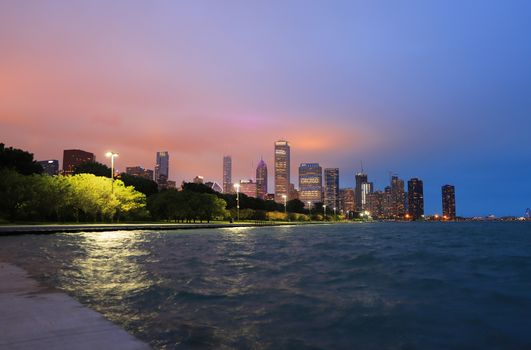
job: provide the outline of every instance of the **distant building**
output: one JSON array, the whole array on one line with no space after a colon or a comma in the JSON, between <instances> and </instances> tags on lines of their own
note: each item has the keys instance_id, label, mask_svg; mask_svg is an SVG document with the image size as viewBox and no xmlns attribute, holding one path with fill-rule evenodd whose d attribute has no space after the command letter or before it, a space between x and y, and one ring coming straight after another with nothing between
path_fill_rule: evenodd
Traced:
<instances>
[{"instance_id":1,"label":"distant building","mask_svg":"<svg viewBox=\"0 0 531 350\"><path fill-rule=\"evenodd\" d=\"M279 203L283 203L284 201L283 195L288 196L289 201L289 194L290 174L290 146L288 141L280 140L275 142L274 149L275 154L274 156L275 176L274 180L275 190L275 201Z\"/></svg>"},{"instance_id":2,"label":"distant building","mask_svg":"<svg viewBox=\"0 0 531 350\"><path fill-rule=\"evenodd\" d=\"M229 194L229 193L233 193L232 172L232 160L231 156L227 156L229 155L223 157L223 192Z\"/></svg>"},{"instance_id":3,"label":"distant building","mask_svg":"<svg viewBox=\"0 0 531 350\"><path fill-rule=\"evenodd\" d=\"M165 186L165 188L171 189L175 189L176 187L176 183L175 181L167 180Z\"/></svg>"},{"instance_id":4,"label":"distant building","mask_svg":"<svg viewBox=\"0 0 531 350\"><path fill-rule=\"evenodd\" d=\"M339 204L340 200L339 195L339 168L325 168L324 171L324 204L331 208L331 209L336 208L339 210Z\"/></svg>"},{"instance_id":5,"label":"distant building","mask_svg":"<svg viewBox=\"0 0 531 350\"><path fill-rule=\"evenodd\" d=\"M204 177L199 175L194 177L192 182L195 184L203 184L204 182Z\"/></svg>"},{"instance_id":6,"label":"distant building","mask_svg":"<svg viewBox=\"0 0 531 350\"><path fill-rule=\"evenodd\" d=\"M449 220L455 220L456 216L455 192L455 187L451 185L443 185L442 188L442 206L443 218Z\"/></svg>"},{"instance_id":7,"label":"distant building","mask_svg":"<svg viewBox=\"0 0 531 350\"><path fill-rule=\"evenodd\" d=\"M404 180L400 179L396 176L391 176L391 201L392 201L390 214L391 218L403 218L405 215L405 195Z\"/></svg>"},{"instance_id":8,"label":"distant building","mask_svg":"<svg viewBox=\"0 0 531 350\"><path fill-rule=\"evenodd\" d=\"M322 202L322 169L318 163L301 163L299 167L299 199L306 205L310 202L313 204L320 202Z\"/></svg>"},{"instance_id":9,"label":"distant building","mask_svg":"<svg viewBox=\"0 0 531 350\"><path fill-rule=\"evenodd\" d=\"M42 160L44 161L40 161L36 162L39 163L43 169L43 173L51 176L56 175L59 173L59 161L57 160Z\"/></svg>"},{"instance_id":10,"label":"distant building","mask_svg":"<svg viewBox=\"0 0 531 350\"><path fill-rule=\"evenodd\" d=\"M362 186L363 184L368 182L368 176L362 172L355 174L355 193L356 211L360 212L364 209L363 206L364 202L362 199Z\"/></svg>"},{"instance_id":11,"label":"distant building","mask_svg":"<svg viewBox=\"0 0 531 350\"><path fill-rule=\"evenodd\" d=\"M273 193L268 193L265 198L265 200L272 201L276 200L275 199L275 194Z\"/></svg>"},{"instance_id":12,"label":"distant building","mask_svg":"<svg viewBox=\"0 0 531 350\"><path fill-rule=\"evenodd\" d=\"M205 182L204 184L209 187L213 190L217 192L221 193L223 192L223 188L216 182L208 181L209 182Z\"/></svg>"},{"instance_id":13,"label":"distant building","mask_svg":"<svg viewBox=\"0 0 531 350\"><path fill-rule=\"evenodd\" d=\"M296 189L294 184L292 183L290 183L289 188L289 193L288 200L292 200L297 199L298 201L299 197L299 191Z\"/></svg>"},{"instance_id":14,"label":"distant building","mask_svg":"<svg viewBox=\"0 0 531 350\"><path fill-rule=\"evenodd\" d=\"M373 183L371 182L365 182L361 184L361 194L362 210L366 210L367 198L368 194L372 193L373 191Z\"/></svg>"},{"instance_id":15,"label":"distant building","mask_svg":"<svg viewBox=\"0 0 531 350\"><path fill-rule=\"evenodd\" d=\"M417 178L413 178L408 181L408 208L410 217L414 220L421 219L424 215L424 205L423 186L423 181Z\"/></svg>"},{"instance_id":16,"label":"distant building","mask_svg":"<svg viewBox=\"0 0 531 350\"><path fill-rule=\"evenodd\" d=\"M155 177L155 181L159 186L159 187L163 188L167 187L167 182L169 179L169 153L166 151L160 151L162 152L157 152L156 156Z\"/></svg>"},{"instance_id":17,"label":"distant building","mask_svg":"<svg viewBox=\"0 0 531 350\"><path fill-rule=\"evenodd\" d=\"M367 209L372 217L378 219L382 219L386 218L385 207L385 203L386 193L381 191L375 191L367 195Z\"/></svg>"},{"instance_id":18,"label":"distant building","mask_svg":"<svg viewBox=\"0 0 531 350\"><path fill-rule=\"evenodd\" d=\"M75 172L75 168L80 165L89 162L96 162L95 154L81 150L75 149L70 150L64 150L63 155L63 173L66 175L71 175Z\"/></svg>"},{"instance_id":19,"label":"distant building","mask_svg":"<svg viewBox=\"0 0 531 350\"><path fill-rule=\"evenodd\" d=\"M355 195L354 190L351 188L347 188L345 189L341 189L340 192L340 209L346 214L347 212L352 213L356 210Z\"/></svg>"},{"instance_id":20,"label":"distant building","mask_svg":"<svg viewBox=\"0 0 531 350\"><path fill-rule=\"evenodd\" d=\"M257 184L251 179L247 179L249 180L240 180L240 193L242 193L249 197L251 197L255 198L257 193Z\"/></svg>"},{"instance_id":21,"label":"distant building","mask_svg":"<svg viewBox=\"0 0 531 350\"><path fill-rule=\"evenodd\" d=\"M265 197L268 191L268 177L267 166L265 162L261 159L256 169L256 184L257 190L256 197L261 199L265 199Z\"/></svg>"},{"instance_id":22,"label":"distant building","mask_svg":"<svg viewBox=\"0 0 531 350\"><path fill-rule=\"evenodd\" d=\"M153 170L146 169L140 166L135 166L133 167L126 167L126 174L130 175L144 178L153 181L154 177L154 174Z\"/></svg>"}]
</instances>

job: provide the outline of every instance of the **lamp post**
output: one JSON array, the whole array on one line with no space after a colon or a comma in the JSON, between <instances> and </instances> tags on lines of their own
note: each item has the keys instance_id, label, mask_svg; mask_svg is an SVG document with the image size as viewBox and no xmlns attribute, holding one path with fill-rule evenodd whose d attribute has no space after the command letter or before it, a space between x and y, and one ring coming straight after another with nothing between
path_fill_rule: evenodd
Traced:
<instances>
[{"instance_id":1,"label":"lamp post","mask_svg":"<svg viewBox=\"0 0 531 350\"><path fill-rule=\"evenodd\" d=\"M114 175L114 158L118 156L118 153L112 152L110 151L106 153L106 156L111 158L111 193L113 193Z\"/></svg>"},{"instance_id":2,"label":"lamp post","mask_svg":"<svg viewBox=\"0 0 531 350\"><path fill-rule=\"evenodd\" d=\"M336 207L333 208L334 214L334 220L336 220Z\"/></svg>"},{"instance_id":3,"label":"lamp post","mask_svg":"<svg viewBox=\"0 0 531 350\"><path fill-rule=\"evenodd\" d=\"M284 201L285 212L286 220L288 220L287 211L287 195L282 195L282 197Z\"/></svg>"},{"instance_id":4,"label":"lamp post","mask_svg":"<svg viewBox=\"0 0 531 350\"><path fill-rule=\"evenodd\" d=\"M308 205L309 211L310 221L311 219L311 201L308 201L307 203Z\"/></svg>"},{"instance_id":5,"label":"lamp post","mask_svg":"<svg viewBox=\"0 0 531 350\"><path fill-rule=\"evenodd\" d=\"M240 215L239 208L240 210L239 199L239 194L240 184L234 184L234 188L236 189L237 197L237 221L240 221Z\"/></svg>"},{"instance_id":6,"label":"lamp post","mask_svg":"<svg viewBox=\"0 0 531 350\"><path fill-rule=\"evenodd\" d=\"M326 221L326 205L323 205L323 213L324 215L323 220Z\"/></svg>"}]
</instances>

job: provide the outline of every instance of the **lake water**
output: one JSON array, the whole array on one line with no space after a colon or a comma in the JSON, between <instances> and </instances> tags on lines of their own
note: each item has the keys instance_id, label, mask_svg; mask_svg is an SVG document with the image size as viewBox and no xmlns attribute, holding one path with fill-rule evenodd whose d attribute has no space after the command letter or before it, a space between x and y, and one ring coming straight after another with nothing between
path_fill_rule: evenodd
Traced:
<instances>
[{"instance_id":1,"label":"lake water","mask_svg":"<svg viewBox=\"0 0 531 350\"><path fill-rule=\"evenodd\" d=\"M23 267L42 282L65 291L156 348L207 349L531 349L531 225L524 223L372 223L151 232L142 231L6 236L0 237L0 259Z\"/></svg>"}]
</instances>

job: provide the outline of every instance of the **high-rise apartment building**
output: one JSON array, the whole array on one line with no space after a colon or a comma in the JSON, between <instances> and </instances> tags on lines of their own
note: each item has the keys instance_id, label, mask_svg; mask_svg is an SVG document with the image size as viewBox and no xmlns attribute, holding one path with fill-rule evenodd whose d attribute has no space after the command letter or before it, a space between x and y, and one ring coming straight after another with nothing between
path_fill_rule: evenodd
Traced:
<instances>
[{"instance_id":1,"label":"high-rise apartment building","mask_svg":"<svg viewBox=\"0 0 531 350\"><path fill-rule=\"evenodd\" d=\"M228 155L223 157L223 192L226 193L233 193L232 172L232 160L231 156L228 156Z\"/></svg>"},{"instance_id":2,"label":"high-rise apartment building","mask_svg":"<svg viewBox=\"0 0 531 350\"><path fill-rule=\"evenodd\" d=\"M284 200L283 196L287 196L289 201L289 196L290 174L290 146L288 141L280 140L275 142L274 149L275 153L274 157L275 175L275 201L283 204Z\"/></svg>"},{"instance_id":3,"label":"high-rise apartment building","mask_svg":"<svg viewBox=\"0 0 531 350\"><path fill-rule=\"evenodd\" d=\"M356 211L360 212L364 209L363 207L364 201L362 201L362 184L369 182L368 181L368 176L362 172L355 174L355 195L356 207Z\"/></svg>"},{"instance_id":4,"label":"high-rise apartment building","mask_svg":"<svg viewBox=\"0 0 531 350\"><path fill-rule=\"evenodd\" d=\"M396 219L405 217L405 195L404 180L400 179L396 176L391 176L391 202L392 200L391 208L390 217Z\"/></svg>"},{"instance_id":5,"label":"high-rise apartment building","mask_svg":"<svg viewBox=\"0 0 531 350\"><path fill-rule=\"evenodd\" d=\"M376 191L367 195L367 202L366 207L372 217L377 219L381 219L386 218L385 211L385 200L386 196L385 192L380 191Z\"/></svg>"},{"instance_id":6,"label":"high-rise apartment building","mask_svg":"<svg viewBox=\"0 0 531 350\"><path fill-rule=\"evenodd\" d=\"M443 218L447 220L455 220L456 216L455 192L455 187L451 185L443 185L442 188L442 206Z\"/></svg>"},{"instance_id":7,"label":"high-rise apartment building","mask_svg":"<svg viewBox=\"0 0 531 350\"><path fill-rule=\"evenodd\" d=\"M161 187L167 186L167 182L169 178L169 153L166 151L161 151L156 154L155 177L155 181Z\"/></svg>"},{"instance_id":8,"label":"high-rise apartment building","mask_svg":"<svg viewBox=\"0 0 531 350\"><path fill-rule=\"evenodd\" d=\"M322 202L322 169L318 163L301 163L299 167L299 198L306 206L308 202L315 203Z\"/></svg>"},{"instance_id":9,"label":"high-rise apartment building","mask_svg":"<svg viewBox=\"0 0 531 350\"><path fill-rule=\"evenodd\" d=\"M126 167L126 174L134 176L140 177L151 180L153 181L154 177L154 174L153 170L142 168L144 167L139 166L135 166L133 167Z\"/></svg>"},{"instance_id":10,"label":"high-rise apartment building","mask_svg":"<svg viewBox=\"0 0 531 350\"><path fill-rule=\"evenodd\" d=\"M40 161L36 162L39 163L43 169L43 174L46 174L51 176L56 175L59 173L59 161L57 160L42 160L44 161Z\"/></svg>"},{"instance_id":11,"label":"high-rise apartment building","mask_svg":"<svg viewBox=\"0 0 531 350\"><path fill-rule=\"evenodd\" d=\"M75 149L69 150L64 150L63 157L63 171L65 175L70 175L74 173L76 167L84 163L91 162L95 162L96 159L94 154L86 151Z\"/></svg>"},{"instance_id":12,"label":"high-rise apartment building","mask_svg":"<svg viewBox=\"0 0 531 350\"><path fill-rule=\"evenodd\" d=\"M353 189L351 188L340 189L340 207L342 211L346 214L349 213L353 213L356 209L355 197L355 193Z\"/></svg>"},{"instance_id":13,"label":"high-rise apartment building","mask_svg":"<svg viewBox=\"0 0 531 350\"><path fill-rule=\"evenodd\" d=\"M424 207L423 186L423 181L417 178L413 178L408 181L408 209L411 219L416 220L421 219L424 215Z\"/></svg>"},{"instance_id":14,"label":"high-rise apartment building","mask_svg":"<svg viewBox=\"0 0 531 350\"><path fill-rule=\"evenodd\" d=\"M256 169L256 191L257 189L256 197L261 199L265 199L268 189L268 179L267 166L265 162L261 159Z\"/></svg>"},{"instance_id":15,"label":"high-rise apartment building","mask_svg":"<svg viewBox=\"0 0 531 350\"><path fill-rule=\"evenodd\" d=\"M339 193L339 168L325 168L324 171L325 186L324 187L324 204L331 208L331 209L336 208L339 210L339 204L340 200Z\"/></svg>"},{"instance_id":16,"label":"high-rise apartment building","mask_svg":"<svg viewBox=\"0 0 531 350\"><path fill-rule=\"evenodd\" d=\"M373 192L373 183L371 182L365 182L361 184L361 198L362 208L363 210L367 210L367 196L371 193Z\"/></svg>"}]
</instances>

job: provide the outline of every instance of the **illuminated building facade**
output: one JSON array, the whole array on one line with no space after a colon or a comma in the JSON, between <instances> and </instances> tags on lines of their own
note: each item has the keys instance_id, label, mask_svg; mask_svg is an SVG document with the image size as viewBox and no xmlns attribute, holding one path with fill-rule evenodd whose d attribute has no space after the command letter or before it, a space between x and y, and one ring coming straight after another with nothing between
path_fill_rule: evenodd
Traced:
<instances>
[{"instance_id":1,"label":"illuminated building facade","mask_svg":"<svg viewBox=\"0 0 531 350\"><path fill-rule=\"evenodd\" d=\"M443 218L447 220L455 220L456 216L455 192L455 187L451 185L443 185L442 188L442 206Z\"/></svg>"},{"instance_id":2,"label":"illuminated building facade","mask_svg":"<svg viewBox=\"0 0 531 350\"><path fill-rule=\"evenodd\" d=\"M256 197L257 193L257 183L253 182L251 178L247 180L240 180L240 187L239 191L249 197Z\"/></svg>"},{"instance_id":3,"label":"illuminated building facade","mask_svg":"<svg viewBox=\"0 0 531 350\"><path fill-rule=\"evenodd\" d=\"M373 192L373 183L371 182L365 182L361 184L361 196L362 210L367 210L366 206L367 204L367 196L371 193Z\"/></svg>"},{"instance_id":4,"label":"illuminated building facade","mask_svg":"<svg viewBox=\"0 0 531 350\"><path fill-rule=\"evenodd\" d=\"M361 212L364 208L363 209L362 192L362 185L368 181L368 176L362 172L355 174L355 195L356 207L356 211Z\"/></svg>"},{"instance_id":5,"label":"illuminated building facade","mask_svg":"<svg viewBox=\"0 0 531 350\"><path fill-rule=\"evenodd\" d=\"M353 189L351 188L347 188L345 189L341 189L340 192L340 208L346 215L347 211L348 213L352 213L356 210L355 201L355 194Z\"/></svg>"},{"instance_id":6,"label":"illuminated building facade","mask_svg":"<svg viewBox=\"0 0 531 350\"><path fill-rule=\"evenodd\" d=\"M256 193L256 197L261 199L265 199L268 189L268 177L267 166L265 162L261 159L256 169L256 186L257 190Z\"/></svg>"},{"instance_id":7,"label":"illuminated building facade","mask_svg":"<svg viewBox=\"0 0 531 350\"><path fill-rule=\"evenodd\" d=\"M167 187L167 182L169 178L169 153L166 151L161 151L156 154L155 177L155 181L159 186L159 187L163 188Z\"/></svg>"},{"instance_id":8,"label":"illuminated building facade","mask_svg":"<svg viewBox=\"0 0 531 350\"><path fill-rule=\"evenodd\" d=\"M275 155L274 154L275 177L274 181L275 185L275 201L279 203L285 202L283 196L287 196L289 201L290 169L290 146L288 142L283 140L275 141L274 149Z\"/></svg>"},{"instance_id":9,"label":"illuminated building facade","mask_svg":"<svg viewBox=\"0 0 531 350\"><path fill-rule=\"evenodd\" d=\"M234 189L233 190L232 175L232 160L231 156L228 156L228 155L223 157L223 192L226 193L233 193Z\"/></svg>"},{"instance_id":10,"label":"illuminated building facade","mask_svg":"<svg viewBox=\"0 0 531 350\"><path fill-rule=\"evenodd\" d=\"M324 204L331 208L331 209L336 208L339 210L339 168L325 168L324 171L324 177L325 181L324 190Z\"/></svg>"},{"instance_id":11,"label":"illuminated building facade","mask_svg":"<svg viewBox=\"0 0 531 350\"><path fill-rule=\"evenodd\" d=\"M80 165L84 163L91 162L96 162L95 154L81 150L75 149L70 150L64 150L63 155L63 173L66 175L71 175L75 172L75 168Z\"/></svg>"},{"instance_id":12,"label":"illuminated building facade","mask_svg":"<svg viewBox=\"0 0 531 350\"><path fill-rule=\"evenodd\" d=\"M57 160L42 160L44 161L40 161L36 162L39 163L43 169L43 174L46 174L51 176L56 175L59 173L59 161Z\"/></svg>"},{"instance_id":13,"label":"illuminated building facade","mask_svg":"<svg viewBox=\"0 0 531 350\"><path fill-rule=\"evenodd\" d=\"M404 180L400 179L396 176L391 176L391 204L390 217L396 219L404 217L406 213L405 210L405 193Z\"/></svg>"},{"instance_id":14,"label":"illuminated building facade","mask_svg":"<svg viewBox=\"0 0 531 350\"><path fill-rule=\"evenodd\" d=\"M372 217L378 219L386 218L385 209L386 193L381 191L376 191L367 195L367 203L366 207Z\"/></svg>"},{"instance_id":15,"label":"illuminated building facade","mask_svg":"<svg viewBox=\"0 0 531 350\"><path fill-rule=\"evenodd\" d=\"M126 167L126 174L133 176L141 177L147 179L152 180L152 182L154 178L154 174L153 170L147 169L143 169L145 168L138 166L134 166L136 167Z\"/></svg>"},{"instance_id":16,"label":"illuminated building facade","mask_svg":"<svg viewBox=\"0 0 531 350\"><path fill-rule=\"evenodd\" d=\"M309 201L313 204L320 202L322 202L322 169L318 163L301 163L299 167L299 199L307 206Z\"/></svg>"},{"instance_id":17,"label":"illuminated building facade","mask_svg":"<svg viewBox=\"0 0 531 350\"><path fill-rule=\"evenodd\" d=\"M408 212L412 220L418 220L424 217L424 207L423 186L423 181L417 178L413 178L408 181Z\"/></svg>"}]
</instances>

